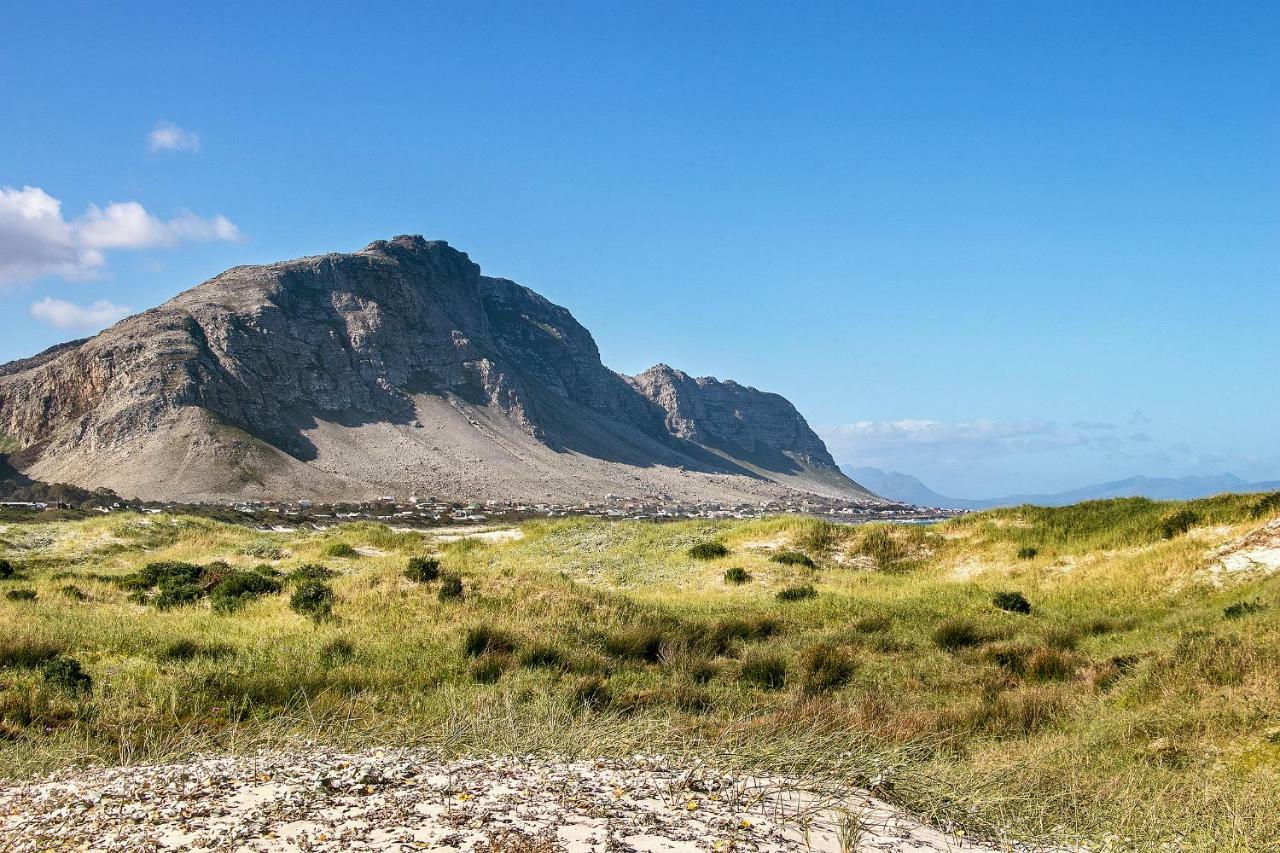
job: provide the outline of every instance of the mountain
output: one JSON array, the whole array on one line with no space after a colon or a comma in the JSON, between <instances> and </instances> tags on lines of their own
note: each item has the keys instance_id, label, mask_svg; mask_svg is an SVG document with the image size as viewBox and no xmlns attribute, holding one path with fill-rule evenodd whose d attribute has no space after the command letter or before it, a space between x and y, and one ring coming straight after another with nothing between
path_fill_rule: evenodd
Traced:
<instances>
[{"instance_id":1,"label":"mountain","mask_svg":"<svg viewBox=\"0 0 1280 853\"><path fill-rule=\"evenodd\" d=\"M1243 493L1280 491L1280 481L1250 482L1231 474L1174 478L1155 478L1140 476L1049 494L1019 494L987 499L961 499L944 496L933 491L916 477L898 472L887 472L877 468L844 466L843 470L871 491L889 499L921 506L963 509L978 509L1026 504L1049 506L1062 506L1088 500L1139 496L1159 500L1188 500L1223 493Z\"/></svg>"},{"instance_id":2,"label":"mountain","mask_svg":"<svg viewBox=\"0 0 1280 853\"><path fill-rule=\"evenodd\" d=\"M210 500L253 498L355 499L413 493L460 499L576 500L665 494L677 499L755 500L801 492L839 498L878 500L840 472L821 441L786 399L731 382L692 378L662 364L634 378L606 369L591 334L565 310L515 282L482 275L476 263L444 242L403 235L349 254L330 254L263 266L239 266L103 332L0 367L0 433L14 466L28 476L151 499Z\"/></svg>"}]
</instances>

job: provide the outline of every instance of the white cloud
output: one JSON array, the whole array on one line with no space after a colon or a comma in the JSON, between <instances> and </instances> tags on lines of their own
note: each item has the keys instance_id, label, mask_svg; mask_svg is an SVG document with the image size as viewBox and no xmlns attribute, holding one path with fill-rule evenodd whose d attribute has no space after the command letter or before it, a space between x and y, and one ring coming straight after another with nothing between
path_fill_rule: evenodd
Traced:
<instances>
[{"instance_id":1,"label":"white cloud","mask_svg":"<svg viewBox=\"0 0 1280 853\"><path fill-rule=\"evenodd\" d=\"M198 134L186 130L171 122L162 120L157 123L147 138L150 151L155 152L171 152L186 151L195 152L200 150L201 144Z\"/></svg>"},{"instance_id":2,"label":"white cloud","mask_svg":"<svg viewBox=\"0 0 1280 853\"><path fill-rule=\"evenodd\" d=\"M76 304L68 301L46 297L46 298L29 306L31 316L60 329L86 329L97 331L132 313L132 308L116 305L106 300L98 300L87 306Z\"/></svg>"},{"instance_id":3,"label":"white cloud","mask_svg":"<svg viewBox=\"0 0 1280 853\"><path fill-rule=\"evenodd\" d=\"M63 216L60 201L39 188L27 186L20 189L0 186L0 285L52 275L72 279L89 278L105 265L104 250L170 247L185 242L208 241L237 241L243 237L237 226L224 216L202 217L188 211L166 221L155 217L137 202L112 202L101 208L92 204L80 219L66 220Z\"/></svg>"},{"instance_id":4,"label":"white cloud","mask_svg":"<svg viewBox=\"0 0 1280 853\"><path fill-rule=\"evenodd\" d=\"M989 419L978 419L970 421L950 422L929 420L865 421L817 430L838 459L862 465L878 465L931 464L1066 449L1090 444L1090 439L1078 431L1061 429L1053 422L1044 420L1008 421Z\"/></svg>"}]
</instances>

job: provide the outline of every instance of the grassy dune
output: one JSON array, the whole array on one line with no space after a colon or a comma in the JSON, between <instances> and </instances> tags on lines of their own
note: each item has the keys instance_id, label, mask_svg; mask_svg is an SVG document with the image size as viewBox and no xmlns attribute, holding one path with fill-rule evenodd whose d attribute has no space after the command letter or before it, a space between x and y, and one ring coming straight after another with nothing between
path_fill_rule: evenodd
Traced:
<instances>
[{"instance_id":1,"label":"grassy dune","mask_svg":"<svg viewBox=\"0 0 1280 853\"><path fill-rule=\"evenodd\" d=\"M551 751L567 755L694 752L727 765L797 773L822 785L866 785L923 815L974 834L1146 849L1164 842L1187 849L1260 849L1280 836L1280 579L1253 574L1215 581L1206 570L1214 550L1280 514L1277 497L1237 496L1174 505L1136 499L986 512L934 526L836 526L805 518L661 524L581 520L529 523L518 542L438 542L431 536L358 523L320 532L268 534L194 517L114 515L82 521L0 525L0 553L16 570L0 587L0 776L21 777L82 761L136 762L310 740L345 746L421 743L453 753ZM720 542L728 553L694 558L689 549ZM414 556L435 558L428 570L405 576ZM192 567L148 571L144 566L168 562Z\"/></svg>"}]
</instances>

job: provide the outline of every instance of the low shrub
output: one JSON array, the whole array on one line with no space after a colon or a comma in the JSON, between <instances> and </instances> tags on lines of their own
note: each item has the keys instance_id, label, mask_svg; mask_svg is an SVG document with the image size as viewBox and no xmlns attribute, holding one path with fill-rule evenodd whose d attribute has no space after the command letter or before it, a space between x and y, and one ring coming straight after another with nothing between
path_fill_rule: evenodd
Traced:
<instances>
[{"instance_id":1,"label":"low shrub","mask_svg":"<svg viewBox=\"0 0 1280 853\"><path fill-rule=\"evenodd\" d=\"M233 612L247 602L259 597L279 593L283 585L273 578L251 571L239 571L226 576L213 588L211 595L212 607L214 611L224 613Z\"/></svg>"},{"instance_id":2,"label":"low shrub","mask_svg":"<svg viewBox=\"0 0 1280 853\"><path fill-rule=\"evenodd\" d=\"M730 552L728 548L722 543L713 541L697 544L688 549L688 555L694 559L705 560L717 559L727 556Z\"/></svg>"},{"instance_id":3,"label":"low shrub","mask_svg":"<svg viewBox=\"0 0 1280 853\"><path fill-rule=\"evenodd\" d=\"M41 673L45 681L54 686L72 692L86 691L91 688L92 681L91 677L83 671L82 665L76 659L67 657L58 657L44 664L41 668Z\"/></svg>"},{"instance_id":4,"label":"low shrub","mask_svg":"<svg viewBox=\"0 0 1280 853\"><path fill-rule=\"evenodd\" d=\"M1038 549L1033 546L1021 546L1017 552L1017 558L1023 560L1030 560L1035 558L1038 554Z\"/></svg>"},{"instance_id":5,"label":"low shrub","mask_svg":"<svg viewBox=\"0 0 1280 853\"><path fill-rule=\"evenodd\" d=\"M440 601L458 600L464 598L464 589L461 577L455 574L445 574L441 576L438 592L438 597Z\"/></svg>"},{"instance_id":6,"label":"low shrub","mask_svg":"<svg viewBox=\"0 0 1280 853\"><path fill-rule=\"evenodd\" d=\"M1167 540L1172 539L1190 530L1198 521L1197 513L1189 509L1182 509L1167 516L1160 521L1159 529L1161 537Z\"/></svg>"},{"instance_id":7,"label":"low shrub","mask_svg":"<svg viewBox=\"0 0 1280 853\"><path fill-rule=\"evenodd\" d=\"M795 585L786 587L780 590L776 593L776 597L779 601L788 602L794 602L814 598L817 594L816 589L811 585Z\"/></svg>"},{"instance_id":8,"label":"low shrub","mask_svg":"<svg viewBox=\"0 0 1280 853\"><path fill-rule=\"evenodd\" d=\"M1020 643L999 643L984 649L983 655L986 660L997 665L1012 674L1021 676L1027 672L1027 662L1035 650L1033 647Z\"/></svg>"},{"instance_id":9,"label":"low shrub","mask_svg":"<svg viewBox=\"0 0 1280 853\"><path fill-rule=\"evenodd\" d=\"M331 618L336 597L332 587L320 581L310 580L299 584L294 591L290 599L290 607L297 613L313 620L318 623Z\"/></svg>"},{"instance_id":10,"label":"low shrub","mask_svg":"<svg viewBox=\"0 0 1280 853\"><path fill-rule=\"evenodd\" d=\"M36 600L38 596L36 590L28 588L20 588L6 591L5 595L6 599L16 602L31 602Z\"/></svg>"},{"instance_id":11,"label":"low shrub","mask_svg":"<svg viewBox=\"0 0 1280 853\"><path fill-rule=\"evenodd\" d=\"M788 668L786 659L779 655L767 654L758 654L750 657L741 663L740 674L741 680L762 688L771 690L780 689L785 686Z\"/></svg>"},{"instance_id":12,"label":"low shrub","mask_svg":"<svg viewBox=\"0 0 1280 853\"><path fill-rule=\"evenodd\" d=\"M355 548L346 542L335 542L328 545L324 550L324 556L332 558L357 558L361 556Z\"/></svg>"},{"instance_id":13,"label":"low shrub","mask_svg":"<svg viewBox=\"0 0 1280 853\"><path fill-rule=\"evenodd\" d=\"M305 564L290 571L285 577L286 582L290 584L299 584L310 581L326 581L338 576L337 572L325 566L318 564Z\"/></svg>"},{"instance_id":14,"label":"low shrub","mask_svg":"<svg viewBox=\"0 0 1280 853\"><path fill-rule=\"evenodd\" d=\"M1224 608L1223 613L1224 617L1228 619L1238 619L1243 617L1261 612L1266 609L1262 603L1255 599L1251 601L1243 601L1234 603Z\"/></svg>"},{"instance_id":15,"label":"low shrub","mask_svg":"<svg viewBox=\"0 0 1280 853\"><path fill-rule=\"evenodd\" d=\"M1020 591L1002 591L996 593L992 600L993 605L1002 611L1019 614L1030 614L1032 610L1031 604Z\"/></svg>"},{"instance_id":16,"label":"low shrub","mask_svg":"<svg viewBox=\"0 0 1280 853\"><path fill-rule=\"evenodd\" d=\"M932 640L938 647L948 652L952 652L986 643L989 639L985 632L972 620L964 618L953 618L944 621L936 626L932 634Z\"/></svg>"},{"instance_id":17,"label":"low shrub","mask_svg":"<svg viewBox=\"0 0 1280 853\"><path fill-rule=\"evenodd\" d=\"M5 580L10 579L15 575L15 570L12 564L8 559L0 558L0 580Z\"/></svg>"},{"instance_id":18,"label":"low shrub","mask_svg":"<svg viewBox=\"0 0 1280 853\"><path fill-rule=\"evenodd\" d=\"M259 540L247 544L238 550L240 554L266 560L280 560L283 556L283 551L273 542L266 540Z\"/></svg>"},{"instance_id":19,"label":"low shrub","mask_svg":"<svg viewBox=\"0 0 1280 853\"><path fill-rule=\"evenodd\" d=\"M165 610L188 605L196 602L205 596L206 590L197 583L172 583L161 587L158 594L149 599L149 603L161 610ZM139 596L139 600L145 600L145 596Z\"/></svg>"},{"instance_id":20,"label":"low shrub","mask_svg":"<svg viewBox=\"0 0 1280 853\"><path fill-rule=\"evenodd\" d=\"M816 568L816 562L803 552L791 550L778 552L770 557L770 561L785 565L800 566L808 568Z\"/></svg>"},{"instance_id":21,"label":"low shrub","mask_svg":"<svg viewBox=\"0 0 1280 853\"><path fill-rule=\"evenodd\" d=\"M88 597L86 593L77 586L72 584L68 584L61 587L60 591L63 596L74 601L85 601Z\"/></svg>"},{"instance_id":22,"label":"low shrub","mask_svg":"<svg viewBox=\"0 0 1280 853\"><path fill-rule=\"evenodd\" d=\"M440 575L440 564L437 559L424 556L414 556L409 559L404 574L406 578L417 583L425 583L437 580Z\"/></svg>"},{"instance_id":23,"label":"low shrub","mask_svg":"<svg viewBox=\"0 0 1280 853\"><path fill-rule=\"evenodd\" d=\"M470 657L478 657L485 654L509 654L515 651L518 645L516 639L507 632L483 624L469 628L464 637L464 654Z\"/></svg>"},{"instance_id":24,"label":"low shrub","mask_svg":"<svg viewBox=\"0 0 1280 853\"><path fill-rule=\"evenodd\" d=\"M751 574L741 567L733 567L726 570L724 574L724 582L731 585L741 585L750 582L752 578Z\"/></svg>"},{"instance_id":25,"label":"low shrub","mask_svg":"<svg viewBox=\"0 0 1280 853\"><path fill-rule=\"evenodd\" d=\"M607 706L612 700L612 692L605 680L598 676L587 676L577 681L573 686L570 692L570 703L575 707L590 709L597 709Z\"/></svg>"},{"instance_id":26,"label":"low shrub","mask_svg":"<svg viewBox=\"0 0 1280 853\"><path fill-rule=\"evenodd\" d=\"M49 641L7 633L0 636L0 667L34 668L63 654L64 647Z\"/></svg>"},{"instance_id":27,"label":"low shrub","mask_svg":"<svg viewBox=\"0 0 1280 853\"><path fill-rule=\"evenodd\" d=\"M805 691L809 693L825 692L839 687L847 683L853 676L856 666L854 658L845 648L829 643L821 643L808 648L801 657L801 666Z\"/></svg>"}]
</instances>

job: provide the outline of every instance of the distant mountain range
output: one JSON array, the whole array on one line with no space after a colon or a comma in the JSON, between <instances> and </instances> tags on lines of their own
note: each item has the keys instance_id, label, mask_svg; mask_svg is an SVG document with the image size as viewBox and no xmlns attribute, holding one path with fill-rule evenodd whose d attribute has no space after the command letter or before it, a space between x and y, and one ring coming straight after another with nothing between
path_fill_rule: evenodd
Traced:
<instances>
[{"instance_id":1,"label":"distant mountain range","mask_svg":"<svg viewBox=\"0 0 1280 853\"><path fill-rule=\"evenodd\" d=\"M1049 494L1017 494L985 499L961 499L938 494L912 475L869 467L842 466L843 471L866 488L891 500L922 506L964 509L978 509L1025 504L1061 506L1089 500L1139 496L1162 500L1188 500L1216 494L1280 491L1280 481L1250 482L1231 474L1169 478L1156 478L1140 476Z\"/></svg>"}]
</instances>

